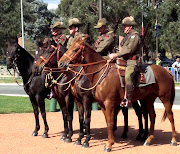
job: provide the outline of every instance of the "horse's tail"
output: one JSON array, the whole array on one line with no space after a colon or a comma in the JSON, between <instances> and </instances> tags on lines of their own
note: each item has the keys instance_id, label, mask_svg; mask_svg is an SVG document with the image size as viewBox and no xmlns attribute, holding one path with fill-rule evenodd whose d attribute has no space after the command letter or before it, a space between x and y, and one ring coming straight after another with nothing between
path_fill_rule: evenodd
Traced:
<instances>
[{"instance_id":1,"label":"horse's tail","mask_svg":"<svg viewBox=\"0 0 180 154\"><path fill-rule=\"evenodd\" d=\"M174 102L175 94L175 89L174 82L172 82L171 95L170 101L171 105L171 109L172 107ZM167 113L168 112L164 111L164 114L162 118L162 122L163 120L164 122L167 117Z\"/></svg>"}]
</instances>

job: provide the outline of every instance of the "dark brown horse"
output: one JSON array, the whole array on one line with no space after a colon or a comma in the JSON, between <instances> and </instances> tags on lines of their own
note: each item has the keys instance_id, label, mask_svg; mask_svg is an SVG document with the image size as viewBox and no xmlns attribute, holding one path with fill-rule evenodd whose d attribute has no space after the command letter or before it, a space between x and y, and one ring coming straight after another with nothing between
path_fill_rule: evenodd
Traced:
<instances>
[{"instance_id":1,"label":"dark brown horse","mask_svg":"<svg viewBox=\"0 0 180 154\"><path fill-rule=\"evenodd\" d=\"M64 124L64 132L61 138L61 140L63 140L66 142L71 142L72 140L71 138L73 134L73 128L72 126L73 116L74 98L69 88L69 84L63 84L67 82L71 79L71 76L66 76L61 73L57 72L59 73L46 74L45 72L46 79L45 84L48 88L53 90L54 93L60 107L62 111L63 118ZM63 53L67 50L65 46L60 46L59 44L57 45L52 39L48 38L47 38L42 42L37 42L38 47L37 49L37 53L39 54L36 58L35 62L33 69L36 75L36 72L40 73L43 72L44 67L47 66L54 67L51 62L52 61L56 61L56 68L57 66L57 59L62 56ZM48 57L43 56L43 52L44 52L49 55L50 54L51 56L47 58ZM51 82L53 79L58 82L56 84ZM59 78L58 79L58 80L55 79Z\"/></svg>"},{"instance_id":2,"label":"dark brown horse","mask_svg":"<svg viewBox=\"0 0 180 154\"><path fill-rule=\"evenodd\" d=\"M39 119L39 113L38 108L39 106L40 110L44 122L45 128L45 130L43 136L45 138L49 137L48 136L48 131L49 129L46 118L45 105L45 97L46 99L48 92L49 94L49 89L48 89L44 86L45 80L45 74L42 74L38 76L34 76L32 70L34 59L27 51L18 44L18 41L16 37L8 41L7 58L6 62L7 66L7 69L11 69L12 67L15 71L16 70L18 69L19 75L22 76L24 89L29 96L34 112L35 120L36 124L34 132L32 134L33 136L37 136L40 128Z\"/></svg>"},{"instance_id":3,"label":"dark brown horse","mask_svg":"<svg viewBox=\"0 0 180 154\"><path fill-rule=\"evenodd\" d=\"M75 72L80 74L82 75L77 75L80 77L73 78L75 79L71 81L71 89L75 98L75 100L78 110L79 114L80 130L79 137L75 143L76 144L80 144L81 140L84 135L83 130L83 126L85 123L86 133L86 139L84 143L83 142L83 147L85 147L89 145L90 133L90 126L91 106L94 99L93 95L92 94L92 90L88 87L90 87L90 83L87 77L84 73L79 73L79 68L74 68L74 69L67 71L69 72L64 72L64 75L68 76L75 77ZM44 44L41 45L43 46L39 46L39 50L38 51L43 53L39 59L36 62L38 67L44 66L45 62L47 67L48 65L50 68L45 67L44 71L49 73L50 71L54 74L61 74L61 71L57 69L57 54L53 54L56 52L55 50L50 52L49 49L52 49ZM138 117L139 123L139 133L137 137L137 139L141 139L143 133L142 118L141 108L139 107L138 103L133 103L133 107L135 110ZM123 138L127 137L128 125L128 109L126 108L122 108L125 123L124 127L124 131L122 135ZM146 114L144 114L145 118L146 127L143 138L147 137L148 133L148 118ZM115 121L114 130L117 130L116 125L117 115L119 111L120 107L121 106L116 106L115 111ZM83 120L84 118L84 114L85 116L85 120ZM52 72L57 72L55 73Z\"/></svg>"},{"instance_id":4,"label":"dark brown horse","mask_svg":"<svg viewBox=\"0 0 180 154\"><path fill-rule=\"evenodd\" d=\"M112 146L114 143L114 136L113 132L114 120L114 111L115 105L119 105L124 96L124 90L121 86L119 76L115 64L110 62L111 61L106 61L87 44L82 39L77 39L64 55L62 57L59 62L60 67L65 69L65 66L83 66L86 73L89 73L88 77L93 86L97 84L94 94L95 99L97 100L104 114L106 120L108 133L108 141L105 147L105 151L111 151ZM164 116L163 117L163 121L167 116L172 126L172 136L171 145L177 145L176 138L176 134L173 115L172 108L175 95L174 81L172 75L162 67L157 65L151 65L155 77L156 83L141 88L137 87L135 88L133 97L133 101L144 99L146 102L147 107L150 118L150 133L144 144L145 145L149 145L154 137L155 113L154 106L154 102L157 97L159 97L163 104L165 108ZM102 74L107 74L104 78ZM97 73L90 74L95 71ZM70 65L69 63L75 63ZM82 63L78 65L77 63Z\"/></svg>"}]
</instances>

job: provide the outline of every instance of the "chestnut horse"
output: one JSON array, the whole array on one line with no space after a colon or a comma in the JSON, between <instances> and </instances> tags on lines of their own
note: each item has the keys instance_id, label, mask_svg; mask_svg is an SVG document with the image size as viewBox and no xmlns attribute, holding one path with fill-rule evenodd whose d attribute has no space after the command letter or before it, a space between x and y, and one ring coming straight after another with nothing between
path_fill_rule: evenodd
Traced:
<instances>
[{"instance_id":1,"label":"chestnut horse","mask_svg":"<svg viewBox=\"0 0 180 154\"><path fill-rule=\"evenodd\" d=\"M92 91L89 87L90 87L90 83L86 75L79 73L78 72L80 68L74 68L74 69L67 71L69 72L64 71L64 75L69 76L70 76L75 79L71 81L71 89L75 98L75 100L78 110L79 114L80 130L79 137L75 143L76 144L80 144L81 140L84 135L83 130L83 126L85 123L86 133L86 139L84 143L83 142L83 147L85 147L89 146L90 132L90 126L91 106L94 99L92 92ZM37 66L38 66L40 70L42 65L43 67L45 62L47 64L44 66L49 66L44 68L44 71L50 73L57 72L54 74L59 74L59 75L63 72L59 69L57 69L57 54L55 48L54 51L49 51L50 47L40 43L40 45L38 51L42 53L40 58L36 61ZM139 123L139 133L136 139L140 140L146 138L148 134L148 115L145 113L143 114L145 119L145 127L144 136L143 134L142 115L141 111L142 111L137 102L133 104L133 107L138 117ZM124 117L125 124L124 127L124 132L122 133L122 137L125 138L127 137L128 125L128 109L126 108L122 108L122 110ZM117 116L118 112L119 112L120 107L118 104L115 109L115 119L114 132L117 128L116 126ZM73 77L77 74L74 73L81 74L75 78ZM83 120L84 118L84 111L85 113L85 121Z\"/></svg>"},{"instance_id":2,"label":"chestnut horse","mask_svg":"<svg viewBox=\"0 0 180 154\"><path fill-rule=\"evenodd\" d=\"M93 86L97 85L94 93L94 97L98 102L104 114L107 125L108 135L108 140L104 150L107 152L111 151L112 146L114 143L114 136L113 132L114 120L114 111L115 105L119 105L124 96L124 88L122 88L117 70L115 64L109 61L105 61L102 56L101 56L83 40L79 37L68 50L61 58L59 62L59 67L64 68L73 66L83 66L86 74L89 74L88 77ZM176 138L176 134L173 114L172 109L173 104L175 95L175 90L173 76L164 68L160 66L156 65L150 65L154 73L156 83L144 87L138 88L140 87L135 87L133 97L133 101L144 99L146 103L148 112L150 117L150 133L144 144L145 145L149 145L154 137L155 113L154 106L154 102L157 97L159 97L163 104L165 108L164 116L162 120L165 120L167 116L172 126L172 136L171 145L177 145ZM92 72L97 72L93 74ZM68 64L73 63L75 64Z\"/></svg>"}]
</instances>

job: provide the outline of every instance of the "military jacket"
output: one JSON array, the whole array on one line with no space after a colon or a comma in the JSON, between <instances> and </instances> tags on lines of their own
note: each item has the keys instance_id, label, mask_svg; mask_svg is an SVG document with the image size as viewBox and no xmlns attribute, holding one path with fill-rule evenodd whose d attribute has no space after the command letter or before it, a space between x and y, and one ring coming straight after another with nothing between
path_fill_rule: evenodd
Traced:
<instances>
[{"instance_id":1,"label":"military jacket","mask_svg":"<svg viewBox=\"0 0 180 154\"><path fill-rule=\"evenodd\" d=\"M67 43L67 49L71 46L78 36L81 36L83 39L85 36L86 35L80 32L75 36L70 36L70 37Z\"/></svg>"},{"instance_id":2,"label":"military jacket","mask_svg":"<svg viewBox=\"0 0 180 154\"><path fill-rule=\"evenodd\" d=\"M114 33L112 32L107 32L107 33L100 35L96 41L94 45L94 47L96 51L97 52L102 56L106 56L110 53L112 53L112 50L114 46Z\"/></svg>"},{"instance_id":3,"label":"military jacket","mask_svg":"<svg viewBox=\"0 0 180 154\"><path fill-rule=\"evenodd\" d=\"M62 34L63 35L59 35L55 37L52 38L54 39L56 43L66 46L67 44L68 39L67 38L66 36Z\"/></svg>"},{"instance_id":4,"label":"military jacket","mask_svg":"<svg viewBox=\"0 0 180 154\"><path fill-rule=\"evenodd\" d=\"M125 41L123 40L121 41L124 41L122 45L122 49L118 54L117 52L118 56L118 57L122 57L126 59L128 59L134 55L135 55L139 56L140 54L140 47L141 41L139 35L139 33L133 29L133 31L132 29L126 38L125 36Z\"/></svg>"}]
</instances>

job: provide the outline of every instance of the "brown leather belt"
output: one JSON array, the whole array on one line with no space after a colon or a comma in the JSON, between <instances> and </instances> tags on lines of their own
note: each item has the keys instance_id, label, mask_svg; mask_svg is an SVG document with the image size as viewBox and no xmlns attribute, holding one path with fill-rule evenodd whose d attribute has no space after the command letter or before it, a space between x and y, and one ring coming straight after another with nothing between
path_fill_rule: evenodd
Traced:
<instances>
[{"instance_id":1,"label":"brown leather belt","mask_svg":"<svg viewBox=\"0 0 180 154\"><path fill-rule=\"evenodd\" d=\"M129 57L129 60L137 60L137 56L135 55L131 56L133 57Z\"/></svg>"}]
</instances>

